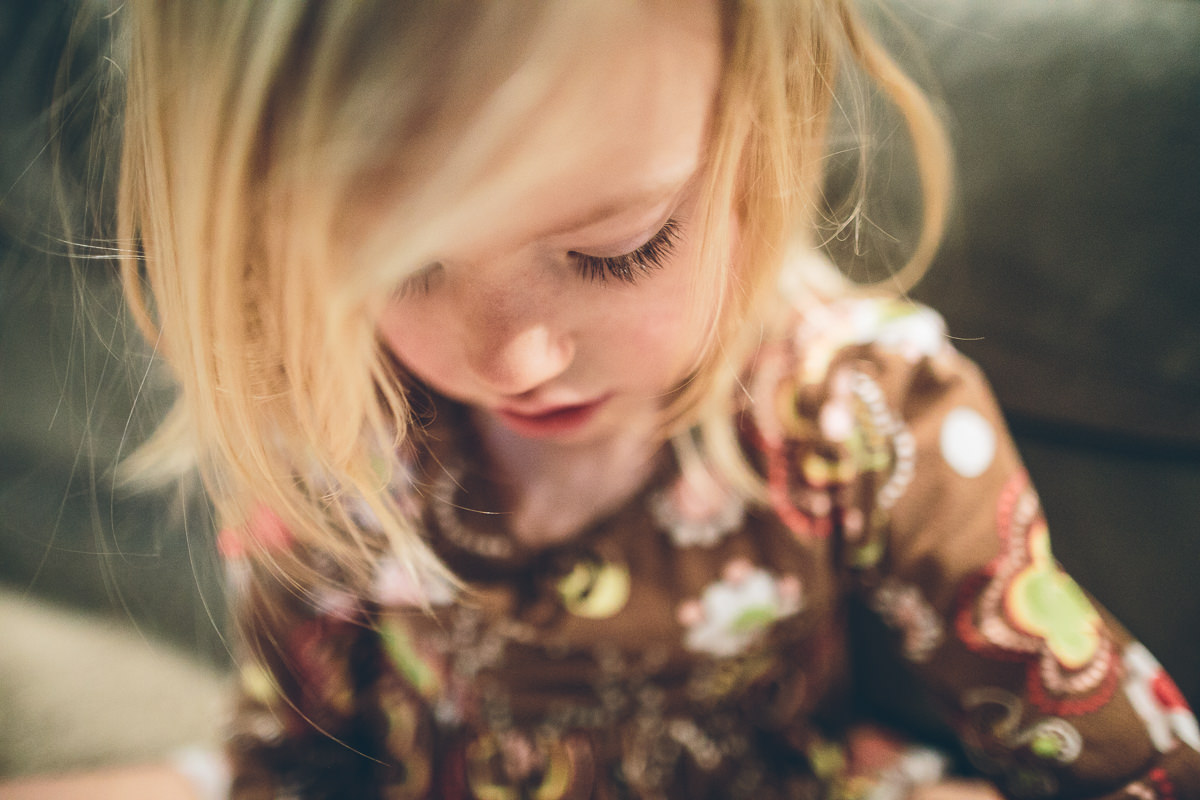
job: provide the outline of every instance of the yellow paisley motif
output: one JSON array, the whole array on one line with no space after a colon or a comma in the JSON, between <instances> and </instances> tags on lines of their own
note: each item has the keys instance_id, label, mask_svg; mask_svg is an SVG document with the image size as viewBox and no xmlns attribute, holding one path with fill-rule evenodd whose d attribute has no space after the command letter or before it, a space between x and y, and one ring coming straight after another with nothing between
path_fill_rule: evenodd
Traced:
<instances>
[{"instance_id":1,"label":"yellow paisley motif","mask_svg":"<svg viewBox=\"0 0 1200 800\"><path fill-rule=\"evenodd\" d=\"M809 453L804 459L801 466L801 470L806 480L811 486L819 488L838 483L849 483L857 474L857 466L851 459L842 459L835 461L830 461L815 453Z\"/></svg>"},{"instance_id":2,"label":"yellow paisley motif","mask_svg":"<svg viewBox=\"0 0 1200 800\"><path fill-rule=\"evenodd\" d=\"M800 388L790 381L785 381L776 389L777 418L785 434L794 439L809 439L815 436L816 430L812 423L805 417L800 414L799 405Z\"/></svg>"},{"instance_id":3,"label":"yellow paisley motif","mask_svg":"<svg viewBox=\"0 0 1200 800\"><path fill-rule=\"evenodd\" d=\"M558 582L557 588L568 611L574 615L592 619L602 619L612 617L623 609L629 599L631 587L631 577L628 569L625 565L589 560L584 560L575 564L571 572Z\"/></svg>"},{"instance_id":4,"label":"yellow paisley motif","mask_svg":"<svg viewBox=\"0 0 1200 800\"><path fill-rule=\"evenodd\" d=\"M1079 586L1057 566L1051 554L1048 530L1043 522L1029 530L1028 545L1031 563L1015 576L1006 594L1006 609L1018 628L1041 638L1059 663L1070 669L1082 669L1097 655L1102 643L1102 619Z\"/></svg>"},{"instance_id":5,"label":"yellow paisley motif","mask_svg":"<svg viewBox=\"0 0 1200 800\"><path fill-rule=\"evenodd\" d=\"M517 787L496 782L502 778L495 773L503 759L501 749L495 737L486 735L469 744L467 751L467 779L472 793L479 800L516 800L523 795ZM532 789L531 796L537 800L561 800L572 788L577 778L575 760L567 743L561 740L538 737L536 744L543 759L544 767L540 783Z\"/></svg>"},{"instance_id":6,"label":"yellow paisley motif","mask_svg":"<svg viewBox=\"0 0 1200 800\"><path fill-rule=\"evenodd\" d=\"M567 747L562 741L552 740L549 744L547 751L547 764L542 782L533 793L533 797L537 800L558 800L564 796L574 783L575 774L574 763Z\"/></svg>"},{"instance_id":7,"label":"yellow paisley motif","mask_svg":"<svg viewBox=\"0 0 1200 800\"><path fill-rule=\"evenodd\" d=\"M240 670L239 679L242 690L249 698L265 706L272 706L276 704L279 698L275 682L266 668L259 664L250 662Z\"/></svg>"}]
</instances>

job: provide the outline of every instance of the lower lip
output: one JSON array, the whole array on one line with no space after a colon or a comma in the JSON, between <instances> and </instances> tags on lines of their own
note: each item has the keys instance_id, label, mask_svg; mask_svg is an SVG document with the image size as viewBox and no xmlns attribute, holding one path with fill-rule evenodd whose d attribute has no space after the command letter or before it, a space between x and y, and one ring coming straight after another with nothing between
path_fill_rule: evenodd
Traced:
<instances>
[{"instance_id":1,"label":"lower lip","mask_svg":"<svg viewBox=\"0 0 1200 800\"><path fill-rule=\"evenodd\" d=\"M571 434L585 427L608 399L603 398L586 404L566 407L537 415L525 415L499 409L495 411L498 418L515 433L526 437L541 438Z\"/></svg>"}]
</instances>

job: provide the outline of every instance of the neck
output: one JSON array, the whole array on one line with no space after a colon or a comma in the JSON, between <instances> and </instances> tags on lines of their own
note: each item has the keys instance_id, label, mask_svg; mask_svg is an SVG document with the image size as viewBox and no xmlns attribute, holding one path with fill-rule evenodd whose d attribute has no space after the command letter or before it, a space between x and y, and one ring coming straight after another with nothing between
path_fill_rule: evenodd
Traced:
<instances>
[{"instance_id":1,"label":"neck","mask_svg":"<svg viewBox=\"0 0 1200 800\"><path fill-rule=\"evenodd\" d=\"M655 468L661 443L657 435L657 413L647 413L628 420L615 434L592 441L569 443L530 439L516 435L485 414L475 412L472 416L486 453L489 475L504 491L511 535L528 545L549 544L569 539L598 518L618 508L643 487Z\"/></svg>"}]
</instances>

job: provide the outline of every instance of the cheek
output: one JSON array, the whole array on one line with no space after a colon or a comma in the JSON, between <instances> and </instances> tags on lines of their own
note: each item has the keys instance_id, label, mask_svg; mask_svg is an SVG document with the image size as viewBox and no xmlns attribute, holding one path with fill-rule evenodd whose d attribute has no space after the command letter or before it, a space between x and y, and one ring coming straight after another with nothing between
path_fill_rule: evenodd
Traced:
<instances>
[{"instance_id":1,"label":"cheek","mask_svg":"<svg viewBox=\"0 0 1200 800\"><path fill-rule=\"evenodd\" d=\"M683 365L692 360L698 348L698 337L699 327L696 322L694 314L687 313L686 304L683 300L675 300L657 308L654 312L646 316L639 331L639 345L658 360L673 365Z\"/></svg>"},{"instance_id":2,"label":"cheek","mask_svg":"<svg viewBox=\"0 0 1200 800\"><path fill-rule=\"evenodd\" d=\"M624 309L624 314L615 324L614 329L624 345L619 358L624 368L672 385L685 377L695 364L706 339L712 316L709 305L693 294L691 282L686 279L666 282L633 308Z\"/></svg>"},{"instance_id":3,"label":"cheek","mask_svg":"<svg viewBox=\"0 0 1200 800\"><path fill-rule=\"evenodd\" d=\"M428 324L421 313L408 309L393 308L385 312L378 325L380 336L391 352L406 368L427 382L437 384L446 365L451 363L447 336L438 336L438 326Z\"/></svg>"}]
</instances>

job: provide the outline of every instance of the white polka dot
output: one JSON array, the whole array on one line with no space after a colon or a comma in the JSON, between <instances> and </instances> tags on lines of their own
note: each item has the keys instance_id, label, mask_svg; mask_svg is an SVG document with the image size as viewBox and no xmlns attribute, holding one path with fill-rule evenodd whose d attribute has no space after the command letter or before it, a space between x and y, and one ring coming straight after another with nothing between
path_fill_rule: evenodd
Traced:
<instances>
[{"instance_id":1,"label":"white polka dot","mask_svg":"<svg viewBox=\"0 0 1200 800\"><path fill-rule=\"evenodd\" d=\"M992 426L975 410L965 407L958 407L948 413L943 422L940 434L940 446L945 461L960 475L971 478L981 475L991 464L995 455L996 439Z\"/></svg>"}]
</instances>

